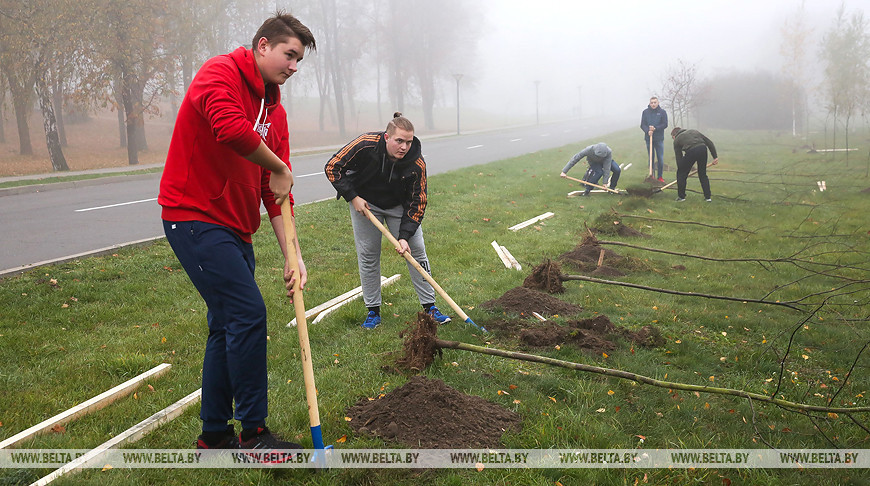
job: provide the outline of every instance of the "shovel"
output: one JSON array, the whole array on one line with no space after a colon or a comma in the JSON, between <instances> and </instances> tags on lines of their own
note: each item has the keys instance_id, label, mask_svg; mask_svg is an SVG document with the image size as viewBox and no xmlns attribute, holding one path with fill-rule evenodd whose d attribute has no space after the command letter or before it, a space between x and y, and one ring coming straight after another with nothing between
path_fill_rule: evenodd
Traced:
<instances>
[{"instance_id":1,"label":"shovel","mask_svg":"<svg viewBox=\"0 0 870 486\"><path fill-rule=\"evenodd\" d=\"M652 135L653 134L649 133L649 175L644 181L650 183L654 183L658 182L653 175L653 144Z\"/></svg>"},{"instance_id":2,"label":"shovel","mask_svg":"<svg viewBox=\"0 0 870 486\"><path fill-rule=\"evenodd\" d=\"M600 185L589 182L569 176L565 176L565 178L583 184L593 187L605 190L605 191L610 192L616 194L621 194L621 192L617 190L611 189L605 186Z\"/></svg>"},{"instance_id":3,"label":"shovel","mask_svg":"<svg viewBox=\"0 0 870 486\"><path fill-rule=\"evenodd\" d=\"M679 181L675 180L660 187L658 187L653 189L653 194L658 192L662 192L663 190L672 186ZM687 179L695 174L699 171L696 169L692 169L687 176ZM707 169L708 168L716 164L712 163L706 165Z\"/></svg>"},{"instance_id":4,"label":"shovel","mask_svg":"<svg viewBox=\"0 0 870 486\"><path fill-rule=\"evenodd\" d=\"M324 449L319 413L317 394L314 377L303 296L300 286L299 275L299 266L297 257L295 222L289 200L285 199L281 206L286 245L287 259L290 267L296 277L292 299L295 311L300 346L306 397L308 407L310 428L314 449Z\"/></svg>"},{"instance_id":5,"label":"shovel","mask_svg":"<svg viewBox=\"0 0 870 486\"><path fill-rule=\"evenodd\" d=\"M487 332L486 329L474 323L465 313L420 264L407 251L402 253L405 258L427 281L450 306L465 322L473 325L483 332ZM401 248L397 240L383 224L370 212L368 208L364 208L365 215L383 234L397 250Z\"/></svg>"}]
</instances>

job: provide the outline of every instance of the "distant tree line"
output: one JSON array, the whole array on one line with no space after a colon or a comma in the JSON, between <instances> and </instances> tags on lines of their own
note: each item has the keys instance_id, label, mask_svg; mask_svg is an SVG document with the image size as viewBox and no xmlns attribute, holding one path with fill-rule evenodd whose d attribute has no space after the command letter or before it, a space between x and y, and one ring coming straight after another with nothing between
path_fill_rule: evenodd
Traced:
<instances>
[{"instance_id":1,"label":"distant tree line","mask_svg":"<svg viewBox=\"0 0 870 486\"><path fill-rule=\"evenodd\" d=\"M238 46L250 46L255 28L275 10L275 1L255 0L0 0L0 120L7 109L14 111L21 155L34 153L28 127L30 110L37 102L43 116L46 141L54 171L69 170L62 151L66 144L64 113L85 113L98 108L112 108L118 113L119 143L127 148L129 165L138 164L138 153L148 147L144 129L147 116L159 114L158 101L169 99L173 112L198 67L210 57L230 51ZM477 38L478 12L472 0L308 0L289 11L311 28L318 41L319 51L303 60L303 68L314 72L297 83L295 79L285 89L285 104L291 113L294 89L314 89L320 98L320 126L322 130L328 119L344 136L349 117L361 95L381 101L382 93L400 112L411 99L422 106L425 127L434 128L434 109L441 81L452 81L452 73L443 67ZM451 62L452 69L461 68L460 61ZM0 123L0 142L6 138Z\"/></svg>"}]
</instances>

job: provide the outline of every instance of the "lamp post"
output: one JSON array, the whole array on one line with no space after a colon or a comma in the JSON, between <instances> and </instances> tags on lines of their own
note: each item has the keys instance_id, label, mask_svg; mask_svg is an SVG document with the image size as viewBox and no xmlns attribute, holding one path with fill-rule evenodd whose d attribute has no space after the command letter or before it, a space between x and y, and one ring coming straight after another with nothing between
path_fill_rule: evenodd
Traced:
<instances>
[{"instance_id":1,"label":"lamp post","mask_svg":"<svg viewBox=\"0 0 870 486\"><path fill-rule=\"evenodd\" d=\"M540 80L535 80L534 82L535 86L536 110L536 125L540 124L539 123L539 96L538 96Z\"/></svg>"},{"instance_id":2,"label":"lamp post","mask_svg":"<svg viewBox=\"0 0 870 486\"><path fill-rule=\"evenodd\" d=\"M460 133L460 81L464 74L453 74L453 76L456 80L456 114L457 118L456 121L456 132L458 136Z\"/></svg>"}]
</instances>

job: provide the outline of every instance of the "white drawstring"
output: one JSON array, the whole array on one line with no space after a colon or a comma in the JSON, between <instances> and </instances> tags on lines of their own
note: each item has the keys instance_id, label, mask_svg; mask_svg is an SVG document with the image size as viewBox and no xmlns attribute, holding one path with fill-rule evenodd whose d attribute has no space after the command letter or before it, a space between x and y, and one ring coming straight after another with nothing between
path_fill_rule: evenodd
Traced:
<instances>
[{"instance_id":1,"label":"white drawstring","mask_svg":"<svg viewBox=\"0 0 870 486\"><path fill-rule=\"evenodd\" d=\"M253 129L258 132L257 128L260 123L260 116L263 114L264 106L265 99L261 99L261 104L260 109L253 125ZM266 113L266 118L268 115L268 113Z\"/></svg>"}]
</instances>

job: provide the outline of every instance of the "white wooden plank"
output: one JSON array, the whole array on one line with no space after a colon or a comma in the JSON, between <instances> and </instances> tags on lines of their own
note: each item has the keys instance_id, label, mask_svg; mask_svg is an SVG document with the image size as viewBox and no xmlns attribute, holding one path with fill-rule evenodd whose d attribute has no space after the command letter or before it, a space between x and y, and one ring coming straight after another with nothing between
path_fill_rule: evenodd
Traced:
<instances>
[{"instance_id":1,"label":"white wooden plank","mask_svg":"<svg viewBox=\"0 0 870 486\"><path fill-rule=\"evenodd\" d=\"M45 432L59 425L63 425L89 413L102 409L120 398L130 394L146 380L160 377L171 368L171 364L164 363L157 366L78 405L56 415L0 442L0 449L6 448Z\"/></svg>"},{"instance_id":2,"label":"white wooden plank","mask_svg":"<svg viewBox=\"0 0 870 486\"><path fill-rule=\"evenodd\" d=\"M164 409L158 412L102 444L37 481L30 486L43 486L66 474L77 472L92 465L100 460L102 455L108 450L126 444L135 442L162 425L178 417L190 406L199 402L201 395L201 388Z\"/></svg>"}]
</instances>

